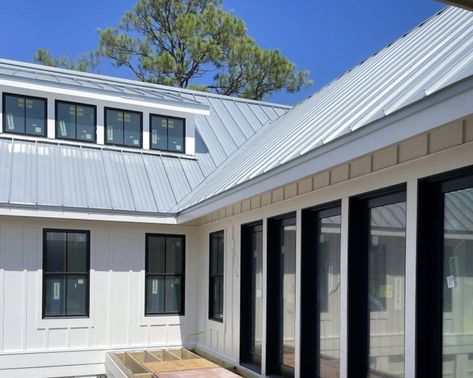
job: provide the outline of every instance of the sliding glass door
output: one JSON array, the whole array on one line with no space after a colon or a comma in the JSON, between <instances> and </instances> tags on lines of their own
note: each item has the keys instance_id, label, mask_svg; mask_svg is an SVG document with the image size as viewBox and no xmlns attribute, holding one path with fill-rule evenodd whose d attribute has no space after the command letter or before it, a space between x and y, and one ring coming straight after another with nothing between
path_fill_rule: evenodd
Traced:
<instances>
[{"instance_id":1,"label":"sliding glass door","mask_svg":"<svg viewBox=\"0 0 473 378\"><path fill-rule=\"evenodd\" d=\"M258 222L253 224L242 226L241 253L241 302L240 344L240 362L251 369L259 372L261 371L262 349L263 291L263 242L262 223Z\"/></svg>"},{"instance_id":2,"label":"sliding glass door","mask_svg":"<svg viewBox=\"0 0 473 378\"><path fill-rule=\"evenodd\" d=\"M348 370L357 376L378 378L385 377L404 377L405 344L404 339L405 311L406 218L406 197L402 187L350 199L349 266L349 351Z\"/></svg>"},{"instance_id":3,"label":"sliding glass door","mask_svg":"<svg viewBox=\"0 0 473 378\"><path fill-rule=\"evenodd\" d=\"M305 210L302 215L302 231L301 296L301 376L331 378L339 378L340 358L340 252L341 211L339 203Z\"/></svg>"},{"instance_id":4,"label":"sliding glass door","mask_svg":"<svg viewBox=\"0 0 473 378\"><path fill-rule=\"evenodd\" d=\"M419 376L459 378L473 376L473 169L469 168L426 179L420 182L418 199L419 203L419 215L417 294L417 337L418 341L417 356L417 371Z\"/></svg>"},{"instance_id":5,"label":"sliding glass door","mask_svg":"<svg viewBox=\"0 0 473 378\"><path fill-rule=\"evenodd\" d=\"M267 323L268 330L267 335L267 373L290 377L294 376L295 357L296 295L296 220L294 215L268 220L268 300Z\"/></svg>"}]
</instances>

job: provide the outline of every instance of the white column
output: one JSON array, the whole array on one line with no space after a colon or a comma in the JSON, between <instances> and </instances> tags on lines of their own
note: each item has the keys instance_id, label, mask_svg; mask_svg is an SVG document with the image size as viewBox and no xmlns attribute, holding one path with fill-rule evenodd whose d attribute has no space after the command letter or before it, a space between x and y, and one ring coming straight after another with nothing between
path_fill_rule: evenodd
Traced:
<instances>
[{"instance_id":1,"label":"white column","mask_svg":"<svg viewBox=\"0 0 473 378\"><path fill-rule=\"evenodd\" d=\"M48 97L47 100L47 113L46 128L47 128L46 132L47 138L54 139L55 137L55 116L56 118L55 111L55 101L54 97Z\"/></svg>"},{"instance_id":2,"label":"white column","mask_svg":"<svg viewBox=\"0 0 473 378\"><path fill-rule=\"evenodd\" d=\"M415 343L416 325L416 258L417 234L417 188L418 190L417 180L412 180L407 183L407 204L406 227L406 262L405 295L405 377L415 377L415 355L416 347Z\"/></svg>"},{"instance_id":3,"label":"white column","mask_svg":"<svg viewBox=\"0 0 473 378\"><path fill-rule=\"evenodd\" d=\"M146 112L143 112L143 149L148 150L150 149L150 113L145 111Z\"/></svg>"},{"instance_id":4,"label":"white column","mask_svg":"<svg viewBox=\"0 0 473 378\"><path fill-rule=\"evenodd\" d=\"M267 248L268 244L267 241L267 237L268 223L267 218L263 218L263 231L262 235L263 241L262 240L263 256L263 308L262 331L262 353L261 370L261 374L264 378L266 375L266 358L267 350L266 346L267 324L267 276L267 255L268 257Z\"/></svg>"},{"instance_id":5,"label":"white column","mask_svg":"<svg viewBox=\"0 0 473 378\"><path fill-rule=\"evenodd\" d=\"M348 345L347 341L348 337L348 240L349 218L349 198L346 197L342 199L341 210L341 245L340 254L341 252L340 261L340 378L348 378Z\"/></svg>"},{"instance_id":6,"label":"white column","mask_svg":"<svg viewBox=\"0 0 473 378\"><path fill-rule=\"evenodd\" d=\"M97 120L97 126L96 124L97 130L97 144L99 144L103 145L105 141L104 113L104 107L102 106L97 106L96 114Z\"/></svg>"}]
</instances>

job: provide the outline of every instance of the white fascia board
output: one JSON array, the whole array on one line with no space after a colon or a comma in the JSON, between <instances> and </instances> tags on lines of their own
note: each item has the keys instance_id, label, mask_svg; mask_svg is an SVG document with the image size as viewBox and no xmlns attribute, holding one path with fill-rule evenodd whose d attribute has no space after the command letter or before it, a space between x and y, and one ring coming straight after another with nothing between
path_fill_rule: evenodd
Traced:
<instances>
[{"instance_id":1,"label":"white fascia board","mask_svg":"<svg viewBox=\"0 0 473 378\"><path fill-rule=\"evenodd\" d=\"M193 220L234 203L301 179L352 160L375 151L418 135L472 114L473 94L473 76L441 90L391 114L330 142L256 177L178 213L177 222L181 223Z\"/></svg>"},{"instance_id":2,"label":"white fascia board","mask_svg":"<svg viewBox=\"0 0 473 378\"><path fill-rule=\"evenodd\" d=\"M60 85L38 84L29 81L25 79L20 81L4 79L0 79L0 87L4 93L14 89L29 90L50 94L71 96L76 97L82 101L86 101L86 99L117 103L150 108L175 112L191 114L198 114L206 116L210 114L209 106L204 104L194 104L186 103L182 104L178 101L174 102L167 100L162 100L148 101L125 95L114 95L102 93L98 93L92 90L85 89L81 90L70 89Z\"/></svg>"},{"instance_id":3,"label":"white fascia board","mask_svg":"<svg viewBox=\"0 0 473 378\"><path fill-rule=\"evenodd\" d=\"M77 211L69 210L65 211L55 210L50 210L39 208L16 207L7 205L4 207L0 207L0 216L30 217L37 218L63 219L74 220L99 221L118 222L156 224L165 224L172 225L177 224L176 218L172 214L168 216L157 216L135 215L120 214Z\"/></svg>"}]
</instances>

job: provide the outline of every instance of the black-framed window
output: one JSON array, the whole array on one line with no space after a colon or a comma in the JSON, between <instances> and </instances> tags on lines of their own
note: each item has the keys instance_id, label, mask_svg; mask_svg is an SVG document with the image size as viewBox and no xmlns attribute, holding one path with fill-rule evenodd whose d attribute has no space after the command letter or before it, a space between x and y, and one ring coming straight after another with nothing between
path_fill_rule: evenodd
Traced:
<instances>
[{"instance_id":1,"label":"black-framed window","mask_svg":"<svg viewBox=\"0 0 473 378\"><path fill-rule=\"evenodd\" d=\"M241 274L240 287L240 363L246 367L259 373L261 372L262 353L263 347L263 302L264 298L263 283L263 225L260 220L259 222L243 225L241 227L241 266L240 270Z\"/></svg>"},{"instance_id":2,"label":"black-framed window","mask_svg":"<svg viewBox=\"0 0 473 378\"><path fill-rule=\"evenodd\" d=\"M406 213L407 207L405 185L396 186L350 198L349 223L348 282L348 368L355 376L403 376L405 367L405 276L406 254Z\"/></svg>"},{"instance_id":3,"label":"black-framed window","mask_svg":"<svg viewBox=\"0 0 473 378\"><path fill-rule=\"evenodd\" d=\"M54 317L87 317L89 313L89 289L90 231L44 229L43 234L43 318Z\"/></svg>"},{"instance_id":4,"label":"black-framed window","mask_svg":"<svg viewBox=\"0 0 473 378\"><path fill-rule=\"evenodd\" d=\"M132 111L109 108L105 108L105 144L129 147L138 148L142 148L142 113Z\"/></svg>"},{"instance_id":5,"label":"black-framed window","mask_svg":"<svg viewBox=\"0 0 473 378\"><path fill-rule=\"evenodd\" d=\"M55 104L56 108L56 138L70 140L75 140L94 143L96 140L96 106L92 105L88 105L57 100Z\"/></svg>"},{"instance_id":6,"label":"black-framed window","mask_svg":"<svg viewBox=\"0 0 473 378\"><path fill-rule=\"evenodd\" d=\"M146 299L145 308L145 315L174 314L184 315L185 273L185 235L150 234L146 234L146 270L145 295Z\"/></svg>"},{"instance_id":7,"label":"black-framed window","mask_svg":"<svg viewBox=\"0 0 473 378\"><path fill-rule=\"evenodd\" d=\"M340 282L341 222L341 201L337 201L302 210L301 253L301 376L325 376L324 372L331 372L328 376L338 377L340 365Z\"/></svg>"},{"instance_id":8,"label":"black-framed window","mask_svg":"<svg viewBox=\"0 0 473 378\"><path fill-rule=\"evenodd\" d=\"M47 99L35 97L13 94L5 93L3 95L3 132L14 133L35 136L46 136L47 122Z\"/></svg>"},{"instance_id":9,"label":"black-framed window","mask_svg":"<svg viewBox=\"0 0 473 378\"><path fill-rule=\"evenodd\" d=\"M223 322L223 317L224 291L224 230L210 234L209 241L210 245L209 252L209 319Z\"/></svg>"},{"instance_id":10,"label":"black-framed window","mask_svg":"<svg viewBox=\"0 0 473 378\"><path fill-rule=\"evenodd\" d=\"M154 149L172 152L185 153L185 119L160 115L152 115L150 117L151 141L151 148Z\"/></svg>"},{"instance_id":11,"label":"black-framed window","mask_svg":"<svg viewBox=\"0 0 473 378\"><path fill-rule=\"evenodd\" d=\"M466 377L471 367L473 347L471 342L467 341L471 337L473 313L473 300L471 288L473 284L473 166L449 172L419 180L418 193L417 272L416 281L416 374L420 377Z\"/></svg>"}]
</instances>

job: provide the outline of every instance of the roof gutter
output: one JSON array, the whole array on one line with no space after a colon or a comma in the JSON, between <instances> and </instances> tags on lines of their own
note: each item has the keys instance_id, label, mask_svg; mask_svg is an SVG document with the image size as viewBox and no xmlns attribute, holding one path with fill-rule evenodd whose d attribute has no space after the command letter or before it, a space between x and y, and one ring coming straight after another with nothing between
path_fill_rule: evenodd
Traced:
<instances>
[{"instance_id":1,"label":"roof gutter","mask_svg":"<svg viewBox=\"0 0 473 378\"><path fill-rule=\"evenodd\" d=\"M374 121L359 129L345 135L260 175L179 212L177 219L178 223L190 221L237 202L301 179L396 143L428 131L471 114L473 110L471 106L473 102L473 75L438 91L389 115Z\"/></svg>"}]
</instances>

